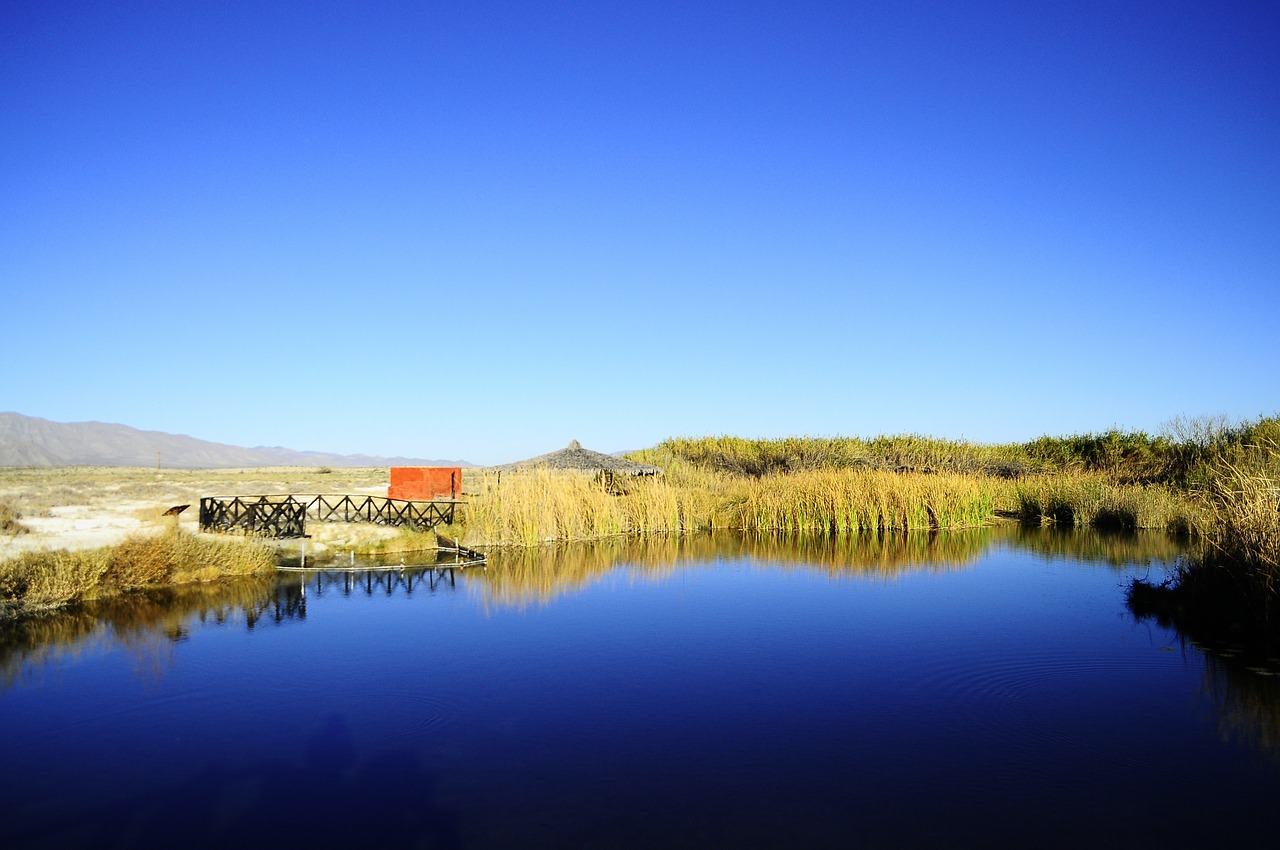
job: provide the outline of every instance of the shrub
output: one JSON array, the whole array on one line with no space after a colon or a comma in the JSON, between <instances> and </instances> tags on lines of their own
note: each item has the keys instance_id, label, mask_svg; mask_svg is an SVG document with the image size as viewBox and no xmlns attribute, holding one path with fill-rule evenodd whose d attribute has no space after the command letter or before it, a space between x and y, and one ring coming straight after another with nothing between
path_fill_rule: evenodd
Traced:
<instances>
[{"instance_id":1,"label":"shrub","mask_svg":"<svg viewBox=\"0 0 1280 850\"><path fill-rule=\"evenodd\" d=\"M0 563L0 614L21 614L145 588L269 572L275 568L275 550L258 540L224 541L205 539L175 530L152 536L134 535L115 546L81 551L56 550L24 553Z\"/></svg>"},{"instance_id":2,"label":"shrub","mask_svg":"<svg viewBox=\"0 0 1280 850\"><path fill-rule=\"evenodd\" d=\"M29 529L20 522L22 516L13 506L6 502L0 500L0 534L16 535L28 533Z\"/></svg>"}]
</instances>

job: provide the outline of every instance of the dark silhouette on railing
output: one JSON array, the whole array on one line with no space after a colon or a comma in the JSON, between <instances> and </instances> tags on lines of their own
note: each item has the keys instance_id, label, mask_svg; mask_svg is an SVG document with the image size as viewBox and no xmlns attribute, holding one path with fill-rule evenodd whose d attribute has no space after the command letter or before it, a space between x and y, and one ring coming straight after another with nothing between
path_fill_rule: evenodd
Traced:
<instances>
[{"instance_id":1,"label":"dark silhouette on railing","mask_svg":"<svg viewBox=\"0 0 1280 850\"><path fill-rule=\"evenodd\" d=\"M457 500L413 501L397 500L379 496L319 495L265 495L261 496L203 497L200 503L200 527L202 531L244 531L274 538L306 537L305 524L307 519L325 522L366 522L383 525L405 526L424 531L453 522Z\"/></svg>"}]
</instances>

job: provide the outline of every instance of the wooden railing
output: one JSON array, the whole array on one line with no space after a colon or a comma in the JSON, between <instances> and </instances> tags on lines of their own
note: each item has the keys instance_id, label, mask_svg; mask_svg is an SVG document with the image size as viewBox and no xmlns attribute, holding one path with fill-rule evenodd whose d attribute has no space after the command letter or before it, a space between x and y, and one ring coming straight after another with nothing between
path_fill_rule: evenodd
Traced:
<instances>
[{"instance_id":1,"label":"wooden railing","mask_svg":"<svg viewBox=\"0 0 1280 850\"><path fill-rule=\"evenodd\" d=\"M260 496L207 497L201 498L199 522L202 531L243 531L275 538L304 537L306 519L324 522L365 522L383 525L406 526L420 530L430 530L439 525L453 523L457 500L409 501L376 496L324 495L264 495Z\"/></svg>"}]
</instances>

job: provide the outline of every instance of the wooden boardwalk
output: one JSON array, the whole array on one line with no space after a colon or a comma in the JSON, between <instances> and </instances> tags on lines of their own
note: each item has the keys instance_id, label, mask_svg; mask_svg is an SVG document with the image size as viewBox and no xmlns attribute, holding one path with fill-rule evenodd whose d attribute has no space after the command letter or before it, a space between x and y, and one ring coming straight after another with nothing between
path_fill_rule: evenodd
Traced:
<instances>
[{"instance_id":1,"label":"wooden boardwalk","mask_svg":"<svg viewBox=\"0 0 1280 850\"><path fill-rule=\"evenodd\" d=\"M393 526L405 526L424 531L453 522L458 500L408 501L378 496L324 495L290 495L201 497L199 523L201 531L225 532L242 531L277 538L306 537L306 520L325 522L363 522Z\"/></svg>"}]
</instances>

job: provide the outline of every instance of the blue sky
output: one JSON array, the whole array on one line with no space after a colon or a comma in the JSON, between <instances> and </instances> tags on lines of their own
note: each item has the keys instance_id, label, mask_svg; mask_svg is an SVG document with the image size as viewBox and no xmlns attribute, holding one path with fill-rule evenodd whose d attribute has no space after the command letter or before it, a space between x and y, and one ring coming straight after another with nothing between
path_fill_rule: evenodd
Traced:
<instances>
[{"instance_id":1,"label":"blue sky","mask_svg":"<svg viewBox=\"0 0 1280 850\"><path fill-rule=\"evenodd\" d=\"M0 2L0 409L61 421L105 420L236 444L508 462L576 440L604 451L647 447L670 435L863 435L908 432L993 443L1119 427L1154 431L1179 414L1249 418L1280 411L1280 11L1274 3L526 3L4 2Z\"/></svg>"}]
</instances>

